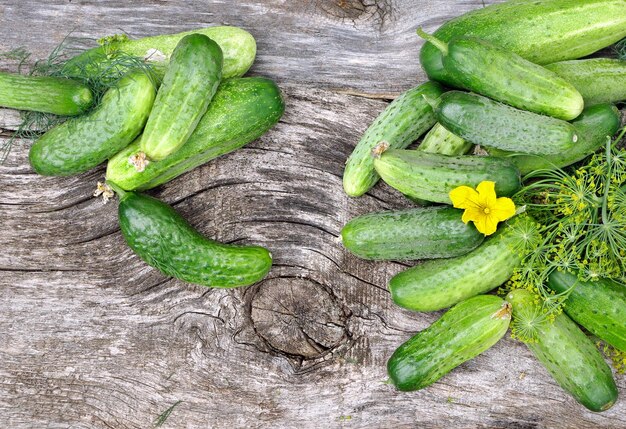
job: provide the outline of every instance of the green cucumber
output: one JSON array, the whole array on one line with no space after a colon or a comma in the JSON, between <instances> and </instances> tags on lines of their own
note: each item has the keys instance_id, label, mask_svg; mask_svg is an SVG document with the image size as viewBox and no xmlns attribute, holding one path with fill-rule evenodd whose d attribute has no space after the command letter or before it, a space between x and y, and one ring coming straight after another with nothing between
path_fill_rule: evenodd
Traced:
<instances>
[{"instance_id":1,"label":"green cucumber","mask_svg":"<svg viewBox=\"0 0 626 429\"><path fill-rule=\"evenodd\" d=\"M223 244L203 236L170 206L154 198L139 193L123 191L113 183L108 182L118 193L120 197L118 213L121 232L130 248L149 265L156 268L164 274L192 283L209 287L230 288L251 285L263 279L271 268L272 258L268 250L259 246L244 246Z\"/></svg>"},{"instance_id":2,"label":"green cucumber","mask_svg":"<svg viewBox=\"0 0 626 429\"><path fill-rule=\"evenodd\" d=\"M169 66L157 94L153 108L145 127L141 140L140 147L150 160L160 161L177 150L185 143L206 111L221 81L223 57L219 45L205 35L199 34L191 34L182 38L174 50L170 59Z\"/></svg>"},{"instance_id":3,"label":"green cucumber","mask_svg":"<svg viewBox=\"0 0 626 429\"><path fill-rule=\"evenodd\" d=\"M578 140L578 136L573 125L565 121L521 110L515 108L479 95L457 91L451 91L442 95L434 104L434 108L437 119L442 125L458 136L475 144L505 150L544 155L560 153L574 148Z\"/></svg>"},{"instance_id":4,"label":"green cucumber","mask_svg":"<svg viewBox=\"0 0 626 429\"><path fill-rule=\"evenodd\" d=\"M30 76L0 72L0 106L9 108L49 113L62 116L74 116L83 113L92 106L94 98L90 89L81 83L70 79L44 76Z\"/></svg>"},{"instance_id":5,"label":"green cucumber","mask_svg":"<svg viewBox=\"0 0 626 429\"><path fill-rule=\"evenodd\" d=\"M603 58L595 58L583 60L573 60L554 63L544 66L549 70L555 73L573 85L580 93L584 97L585 106L590 106L605 103L613 103L626 100L626 60Z\"/></svg>"},{"instance_id":6,"label":"green cucumber","mask_svg":"<svg viewBox=\"0 0 626 429\"><path fill-rule=\"evenodd\" d=\"M563 293L571 290L564 304L564 310L572 319L598 337L620 350L626 352L626 287L609 279L600 279L596 281L579 281L575 273L561 271L554 271L549 275L548 286L557 293Z\"/></svg>"},{"instance_id":7,"label":"green cucumber","mask_svg":"<svg viewBox=\"0 0 626 429\"><path fill-rule=\"evenodd\" d=\"M117 153L133 141L141 132L150 113L155 97L155 86L148 76L140 71L126 76L104 94L100 103L93 111L86 115L71 119L49 130L34 143L29 152L30 163L36 172L43 175L64 176L80 173L91 169Z\"/></svg>"},{"instance_id":8,"label":"green cucumber","mask_svg":"<svg viewBox=\"0 0 626 429\"><path fill-rule=\"evenodd\" d=\"M580 161L607 144L607 137L612 137L619 129L621 122L621 116L619 111L615 106L608 104L600 104L586 108L580 116L572 122L579 136L579 140L573 148L558 154L538 156L505 151L493 148L488 148L489 154L493 156L506 157L517 166L523 175L536 170L562 168Z\"/></svg>"},{"instance_id":9,"label":"green cucumber","mask_svg":"<svg viewBox=\"0 0 626 429\"><path fill-rule=\"evenodd\" d=\"M468 153L473 148L473 144L462 139L449 131L438 122L426 135L423 140L417 148L417 150L432 153L436 153L444 155L463 155Z\"/></svg>"},{"instance_id":10,"label":"green cucumber","mask_svg":"<svg viewBox=\"0 0 626 429\"><path fill-rule=\"evenodd\" d=\"M608 410L617 400L618 393L611 370L593 343L568 316L562 313L557 315L553 323L547 320L538 323L532 319L542 314L541 306L536 301L532 293L523 289L511 291L505 299L512 304L513 310L514 324L519 323L533 326L533 341L525 343L528 347L560 386L580 403L589 409L598 412Z\"/></svg>"},{"instance_id":11,"label":"green cucumber","mask_svg":"<svg viewBox=\"0 0 626 429\"><path fill-rule=\"evenodd\" d=\"M487 239L476 249L459 257L445 259L426 261L399 273L390 280L389 287L393 301L401 307L416 311L428 312L443 309L474 296L485 293L499 286L509 279L521 263L527 237L520 236L520 231L532 231L531 225L534 221L526 215L518 215L499 228L495 234Z\"/></svg>"},{"instance_id":12,"label":"green cucumber","mask_svg":"<svg viewBox=\"0 0 626 429\"><path fill-rule=\"evenodd\" d=\"M388 374L398 390L411 391L427 387L464 362L474 358L494 345L506 334L511 318L511 305L494 295L480 295L462 302L453 307L429 327L415 335L396 350L387 363Z\"/></svg>"},{"instance_id":13,"label":"green cucumber","mask_svg":"<svg viewBox=\"0 0 626 429\"><path fill-rule=\"evenodd\" d=\"M418 34L439 49L443 57L442 64L450 81L443 81L447 85L469 90L520 109L565 120L575 119L584 108L583 98L576 88L556 74L486 40L470 37L454 37L447 43L418 29Z\"/></svg>"},{"instance_id":14,"label":"green cucumber","mask_svg":"<svg viewBox=\"0 0 626 429\"><path fill-rule=\"evenodd\" d=\"M465 185L475 188L480 182L487 180L496 182L496 193L500 196L509 196L514 194L521 186L520 174L517 168L509 161L503 158L472 156L468 155L450 156L405 149L390 149L382 152L379 157L374 160L374 165L377 172L387 184L411 198L435 202L450 204L449 192L458 186Z\"/></svg>"},{"instance_id":15,"label":"green cucumber","mask_svg":"<svg viewBox=\"0 0 626 429\"><path fill-rule=\"evenodd\" d=\"M434 114L430 105L423 96L435 99L441 95L444 90L437 83L427 82L405 92L388 105L386 109L379 115L362 136L346 163L343 178L343 186L347 195L354 197L361 196L375 185L380 178L374 169L372 157L372 150L380 143L384 141L392 148L405 148L417 139L435 124Z\"/></svg>"},{"instance_id":16,"label":"green cucumber","mask_svg":"<svg viewBox=\"0 0 626 429\"><path fill-rule=\"evenodd\" d=\"M476 248L484 240L484 235L478 232L473 225L463 223L461 219L462 211L448 207L435 207L431 208L416 208L399 211L392 211L366 214L350 220L341 231L342 242L349 251L362 258L372 260L402 260L440 258L447 258L462 255Z\"/></svg>"},{"instance_id":17,"label":"green cucumber","mask_svg":"<svg viewBox=\"0 0 626 429\"><path fill-rule=\"evenodd\" d=\"M91 49L71 59L64 65L63 72L66 76L76 76L83 79L97 78L107 71L113 65L121 66L116 61L119 53L136 57L155 66L155 71L161 76L165 73L168 61L176 46L183 37L196 33L207 36L216 42L223 52L223 70L222 75L224 79L243 76L253 64L256 53L256 43L251 34L240 28L228 26L216 26L192 30L175 34L153 36L132 40L124 36L115 36L104 38L104 46Z\"/></svg>"},{"instance_id":18,"label":"green cucumber","mask_svg":"<svg viewBox=\"0 0 626 429\"><path fill-rule=\"evenodd\" d=\"M449 21L440 27L433 35L446 42L457 36L470 36L485 39L536 64L546 64L565 60L581 58L608 46L626 37L626 0L513 0L477 9ZM442 53L430 43L426 43L421 49L420 62L430 79L444 82L449 80L442 63Z\"/></svg>"},{"instance_id":19,"label":"green cucumber","mask_svg":"<svg viewBox=\"0 0 626 429\"><path fill-rule=\"evenodd\" d=\"M149 189L164 183L210 160L239 148L261 136L278 122L284 111L284 103L279 89L273 81L255 76L254 78L235 78L224 81L218 89L207 111L188 140L178 151L161 161L150 162L143 172L138 172L129 161L130 157L139 152L139 140L135 142L109 160L106 175L108 180L112 181L122 188L128 190L142 190Z\"/></svg>"}]
</instances>

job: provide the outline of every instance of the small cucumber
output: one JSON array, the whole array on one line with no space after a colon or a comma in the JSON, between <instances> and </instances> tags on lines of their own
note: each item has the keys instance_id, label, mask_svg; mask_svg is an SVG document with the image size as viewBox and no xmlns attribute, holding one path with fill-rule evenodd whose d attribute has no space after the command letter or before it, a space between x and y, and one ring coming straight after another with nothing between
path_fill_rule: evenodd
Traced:
<instances>
[{"instance_id":1,"label":"small cucumber","mask_svg":"<svg viewBox=\"0 0 626 429\"><path fill-rule=\"evenodd\" d=\"M158 91L154 105L145 127L141 140L140 147L150 160L159 161L179 149L187 140L206 111L221 81L223 57L219 45L205 35L199 34L191 34L182 38L174 50L170 59L169 66Z\"/></svg>"},{"instance_id":2,"label":"small cucumber","mask_svg":"<svg viewBox=\"0 0 626 429\"><path fill-rule=\"evenodd\" d=\"M207 111L188 140L178 151L161 161L150 162L143 172L138 172L129 161L130 157L139 152L139 140L135 142L109 160L106 173L107 179L115 183L120 187L127 190L146 190L167 182L180 175L210 160L239 148L261 136L276 124L284 112L284 102L279 89L273 81L255 76L254 78L235 78L224 81L218 89Z\"/></svg>"},{"instance_id":3,"label":"small cucumber","mask_svg":"<svg viewBox=\"0 0 626 429\"><path fill-rule=\"evenodd\" d=\"M464 254L477 247L485 238L472 224L465 224L461 221L462 211L448 207L434 207L432 208L419 208L366 214L353 219L345 225L341 232L342 242L349 251L362 258L372 260L402 260L440 258L447 258Z\"/></svg>"},{"instance_id":4,"label":"small cucumber","mask_svg":"<svg viewBox=\"0 0 626 429\"><path fill-rule=\"evenodd\" d=\"M584 98L585 106L590 106L605 103L613 103L626 100L626 60L603 58L592 58L594 59L564 61L546 65L546 68L557 74L570 83L577 89Z\"/></svg>"},{"instance_id":5,"label":"small cucumber","mask_svg":"<svg viewBox=\"0 0 626 429\"><path fill-rule=\"evenodd\" d=\"M94 99L91 90L86 86L76 81L68 79L43 76L30 76L0 72L0 106L9 108L49 113L62 116L73 116L83 113L92 106Z\"/></svg>"},{"instance_id":6,"label":"small cucumber","mask_svg":"<svg viewBox=\"0 0 626 429\"><path fill-rule=\"evenodd\" d=\"M503 158L471 156L467 155L455 156L449 156L412 150L400 149L390 149L383 152L379 157L374 160L374 165L377 172L387 184L409 197L434 202L450 204L449 192L460 185L475 187L482 181L488 180L496 182L496 193L501 196L509 196L515 193L521 186L520 174L517 168L509 161Z\"/></svg>"},{"instance_id":7,"label":"small cucumber","mask_svg":"<svg viewBox=\"0 0 626 429\"><path fill-rule=\"evenodd\" d=\"M451 91L442 95L434 104L435 113L438 121L445 127L458 136L475 144L505 150L544 155L560 153L574 148L578 140L578 136L573 125L565 121L521 110L489 99L476 94L467 93L459 91Z\"/></svg>"},{"instance_id":8,"label":"small cucumber","mask_svg":"<svg viewBox=\"0 0 626 429\"><path fill-rule=\"evenodd\" d=\"M354 197L361 196L375 185L380 178L374 169L372 157L372 150L380 143L384 141L392 148L405 148L417 139L435 124L434 114L430 105L423 96L435 99L441 95L443 90L439 84L432 82L427 82L405 92L388 105L386 109L379 115L362 136L346 163L343 178L343 186L347 195Z\"/></svg>"},{"instance_id":9,"label":"small cucumber","mask_svg":"<svg viewBox=\"0 0 626 429\"><path fill-rule=\"evenodd\" d=\"M82 79L97 78L104 74L113 65L120 67L119 61L116 63L119 54L134 56L155 66L155 72L162 77L165 73L169 59L180 40L187 35L198 33L209 37L219 45L223 53L223 66L222 79L243 76L253 64L256 53L256 43L251 34L240 28L228 26L216 26L192 30L175 34L153 36L132 40L124 36L115 36L104 38L104 46L91 49L69 60L64 66L63 73L68 76L74 75Z\"/></svg>"},{"instance_id":10,"label":"small cucumber","mask_svg":"<svg viewBox=\"0 0 626 429\"><path fill-rule=\"evenodd\" d=\"M576 274L570 272L554 271L549 275L548 286L559 294L572 289L564 305L564 310L572 319L598 337L622 351L626 352L626 287L609 279L601 279L591 282L579 281Z\"/></svg>"},{"instance_id":11,"label":"small cucumber","mask_svg":"<svg viewBox=\"0 0 626 429\"><path fill-rule=\"evenodd\" d=\"M568 316L562 313L557 315L553 323L547 320L537 323L525 319L540 316L542 309L530 292L523 289L511 291L505 299L512 304L513 310L514 323L533 324L534 341L526 343L528 347L560 386L580 403L589 409L598 412L608 410L617 400L618 393L611 370L593 343Z\"/></svg>"},{"instance_id":12,"label":"small cucumber","mask_svg":"<svg viewBox=\"0 0 626 429\"><path fill-rule=\"evenodd\" d=\"M271 255L265 248L257 246L239 246L223 244L204 237L170 206L156 199L139 193L125 192L108 182L118 192L120 199L118 214L121 231L130 248L147 263L167 275L192 283L212 287L228 288L251 285L263 279L269 271L272 263Z\"/></svg>"},{"instance_id":13,"label":"small cucumber","mask_svg":"<svg viewBox=\"0 0 626 429\"><path fill-rule=\"evenodd\" d=\"M454 258L426 261L399 273L390 280L389 287L393 301L401 307L416 311L428 312L443 309L474 296L485 293L501 285L513 275L514 270L520 266L527 238L519 231L533 231L529 226L534 222L529 216L518 215L499 228L495 234L484 241L480 246L468 253Z\"/></svg>"},{"instance_id":14,"label":"small cucumber","mask_svg":"<svg viewBox=\"0 0 626 429\"><path fill-rule=\"evenodd\" d=\"M562 168L568 166L581 160L595 152L600 148L606 145L607 137L613 136L619 129L621 122L621 116L619 111L615 106L608 104L600 104L586 108L580 116L572 122L579 136L579 141L572 149L558 154L539 156L505 151L493 148L488 149L489 154L494 156L505 157L515 164L524 175L536 170Z\"/></svg>"},{"instance_id":15,"label":"small cucumber","mask_svg":"<svg viewBox=\"0 0 626 429\"><path fill-rule=\"evenodd\" d=\"M494 295L482 295L465 300L452 308L430 326L417 334L399 347L393 354L387 364L388 373L397 390L406 391L418 390L427 387L464 362L474 358L494 345L506 334L511 318L511 305Z\"/></svg>"},{"instance_id":16,"label":"small cucumber","mask_svg":"<svg viewBox=\"0 0 626 429\"><path fill-rule=\"evenodd\" d=\"M36 172L43 175L62 176L77 174L91 169L123 149L137 137L143 128L150 113L155 97L155 87L149 77L141 72L135 72L121 79L117 85L106 92L98 106L87 115L71 119L49 130L34 143L29 152L30 163Z\"/></svg>"},{"instance_id":17,"label":"small cucumber","mask_svg":"<svg viewBox=\"0 0 626 429\"><path fill-rule=\"evenodd\" d=\"M584 108L583 98L576 88L556 74L486 40L470 37L455 37L447 43L418 29L418 34L430 42L441 51L443 57L442 62L447 76L452 79L441 83L472 91L520 109L565 120L575 119Z\"/></svg>"},{"instance_id":18,"label":"small cucumber","mask_svg":"<svg viewBox=\"0 0 626 429\"><path fill-rule=\"evenodd\" d=\"M450 156L467 154L473 147L471 143L466 141L452 133L440 124L438 122L426 135L423 140L417 148L417 150L432 153L436 153Z\"/></svg>"},{"instance_id":19,"label":"small cucumber","mask_svg":"<svg viewBox=\"0 0 626 429\"><path fill-rule=\"evenodd\" d=\"M514 0L482 7L451 20L440 27L433 35L446 42L457 36L470 36L485 39L536 64L545 64L584 57L626 37L626 0ZM443 65L441 52L430 43L426 43L421 49L420 62L430 79L444 81L448 79Z\"/></svg>"}]
</instances>

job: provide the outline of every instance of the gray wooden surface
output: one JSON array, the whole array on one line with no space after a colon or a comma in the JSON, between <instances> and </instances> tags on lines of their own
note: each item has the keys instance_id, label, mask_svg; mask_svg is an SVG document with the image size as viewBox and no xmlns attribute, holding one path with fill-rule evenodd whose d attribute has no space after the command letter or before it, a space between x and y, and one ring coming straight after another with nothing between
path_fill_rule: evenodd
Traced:
<instances>
[{"instance_id":1,"label":"gray wooden surface","mask_svg":"<svg viewBox=\"0 0 626 429\"><path fill-rule=\"evenodd\" d=\"M0 426L8 428L151 428L164 411L176 404L162 428L319 428L481 427L490 428L626 428L625 400L601 415L587 412L560 390L522 344L506 339L424 391L401 394L386 382L385 362L396 347L439 316L403 311L392 304L385 284L404 264L364 262L348 254L337 240L341 227L350 217L376 210L406 207L408 202L382 184L360 199L347 199L341 186L343 163L366 126L385 107L385 100L425 79L417 60L420 43L413 30L419 24L432 31L444 20L481 5L481 0L257 1L68 1L0 0L0 51L23 46L42 58L72 30L76 36L95 38L122 30L137 37L226 23L247 28L258 39L259 55L251 74L270 76L278 81L286 95L287 113L275 129L247 147L205 165L151 192L174 206L202 232L221 241L263 244L271 249L276 263L266 281L237 291L211 290L169 279L144 264L125 246L117 225L116 202L106 205L90 196L97 180L102 180L103 168L73 178L44 178L34 174L27 161L29 142L18 142L0 173ZM14 111L0 110L0 138L6 138L18 119ZM617 377L623 394L626 390L624 377Z\"/></svg>"}]
</instances>

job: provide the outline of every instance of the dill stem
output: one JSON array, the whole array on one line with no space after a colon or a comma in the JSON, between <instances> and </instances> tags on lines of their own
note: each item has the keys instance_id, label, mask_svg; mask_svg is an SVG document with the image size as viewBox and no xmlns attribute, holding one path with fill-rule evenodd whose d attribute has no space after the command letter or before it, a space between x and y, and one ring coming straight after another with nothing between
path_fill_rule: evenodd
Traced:
<instances>
[{"instance_id":1,"label":"dill stem","mask_svg":"<svg viewBox=\"0 0 626 429\"><path fill-rule=\"evenodd\" d=\"M606 153L607 171L607 175L605 181L605 186L603 199L602 204L602 223L606 225L608 222L608 200L609 190L611 182L612 159L611 158L612 153L611 150L611 139L607 137Z\"/></svg>"}]
</instances>

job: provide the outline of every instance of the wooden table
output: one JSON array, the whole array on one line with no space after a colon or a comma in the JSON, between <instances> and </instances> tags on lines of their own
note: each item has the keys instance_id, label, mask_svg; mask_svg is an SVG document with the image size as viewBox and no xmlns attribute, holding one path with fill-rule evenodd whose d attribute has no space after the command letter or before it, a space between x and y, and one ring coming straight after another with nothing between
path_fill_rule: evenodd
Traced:
<instances>
[{"instance_id":1,"label":"wooden table","mask_svg":"<svg viewBox=\"0 0 626 429\"><path fill-rule=\"evenodd\" d=\"M288 108L281 122L264 137L241 150L211 162L151 192L176 207L198 230L221 241L262 244L271 249L276 263L267 279L251 287L234 290L212 290L167 278L145 264L126 247L118 228L115 202L105 205L90 195L105 171L103 167L77 177L48 179L34 174L27 161L29 141L18 141L0 173L0 426L8 428L151 428L166 416L163 428L335 428L474 427L497 428L626 428L626 400L601 415L586 411L560 389L522 344L506 339L422 392L400 393L386 382L385 362L396 347L440 316L403 311L392 304L386 285L390 277L407 266L399 263L372 263L357 259L344 250L337 237L343 224L358 214L410 205L400 196L382 183L361 199L350 199L342 193L341 179L344 162L367 125L386 106L386 100L426 79L417 62L421 43L413 31L419 24L432 31L449 18L481 6L482 1L330 0L163 1L1 0L0 5L0 52L22 46L42 59L68 34L92 39L123 31L135 37L175 32L215 24L231 24L247 29L258 39L258 59L250 74L273 77L284 91ZM14 111L0 111L0 136L6 139L19 119ZM624 377L617 377L623 395L626 391ZM0 68L11 69L11 64L2 60Z\"/></svg>"}]
</instances>

